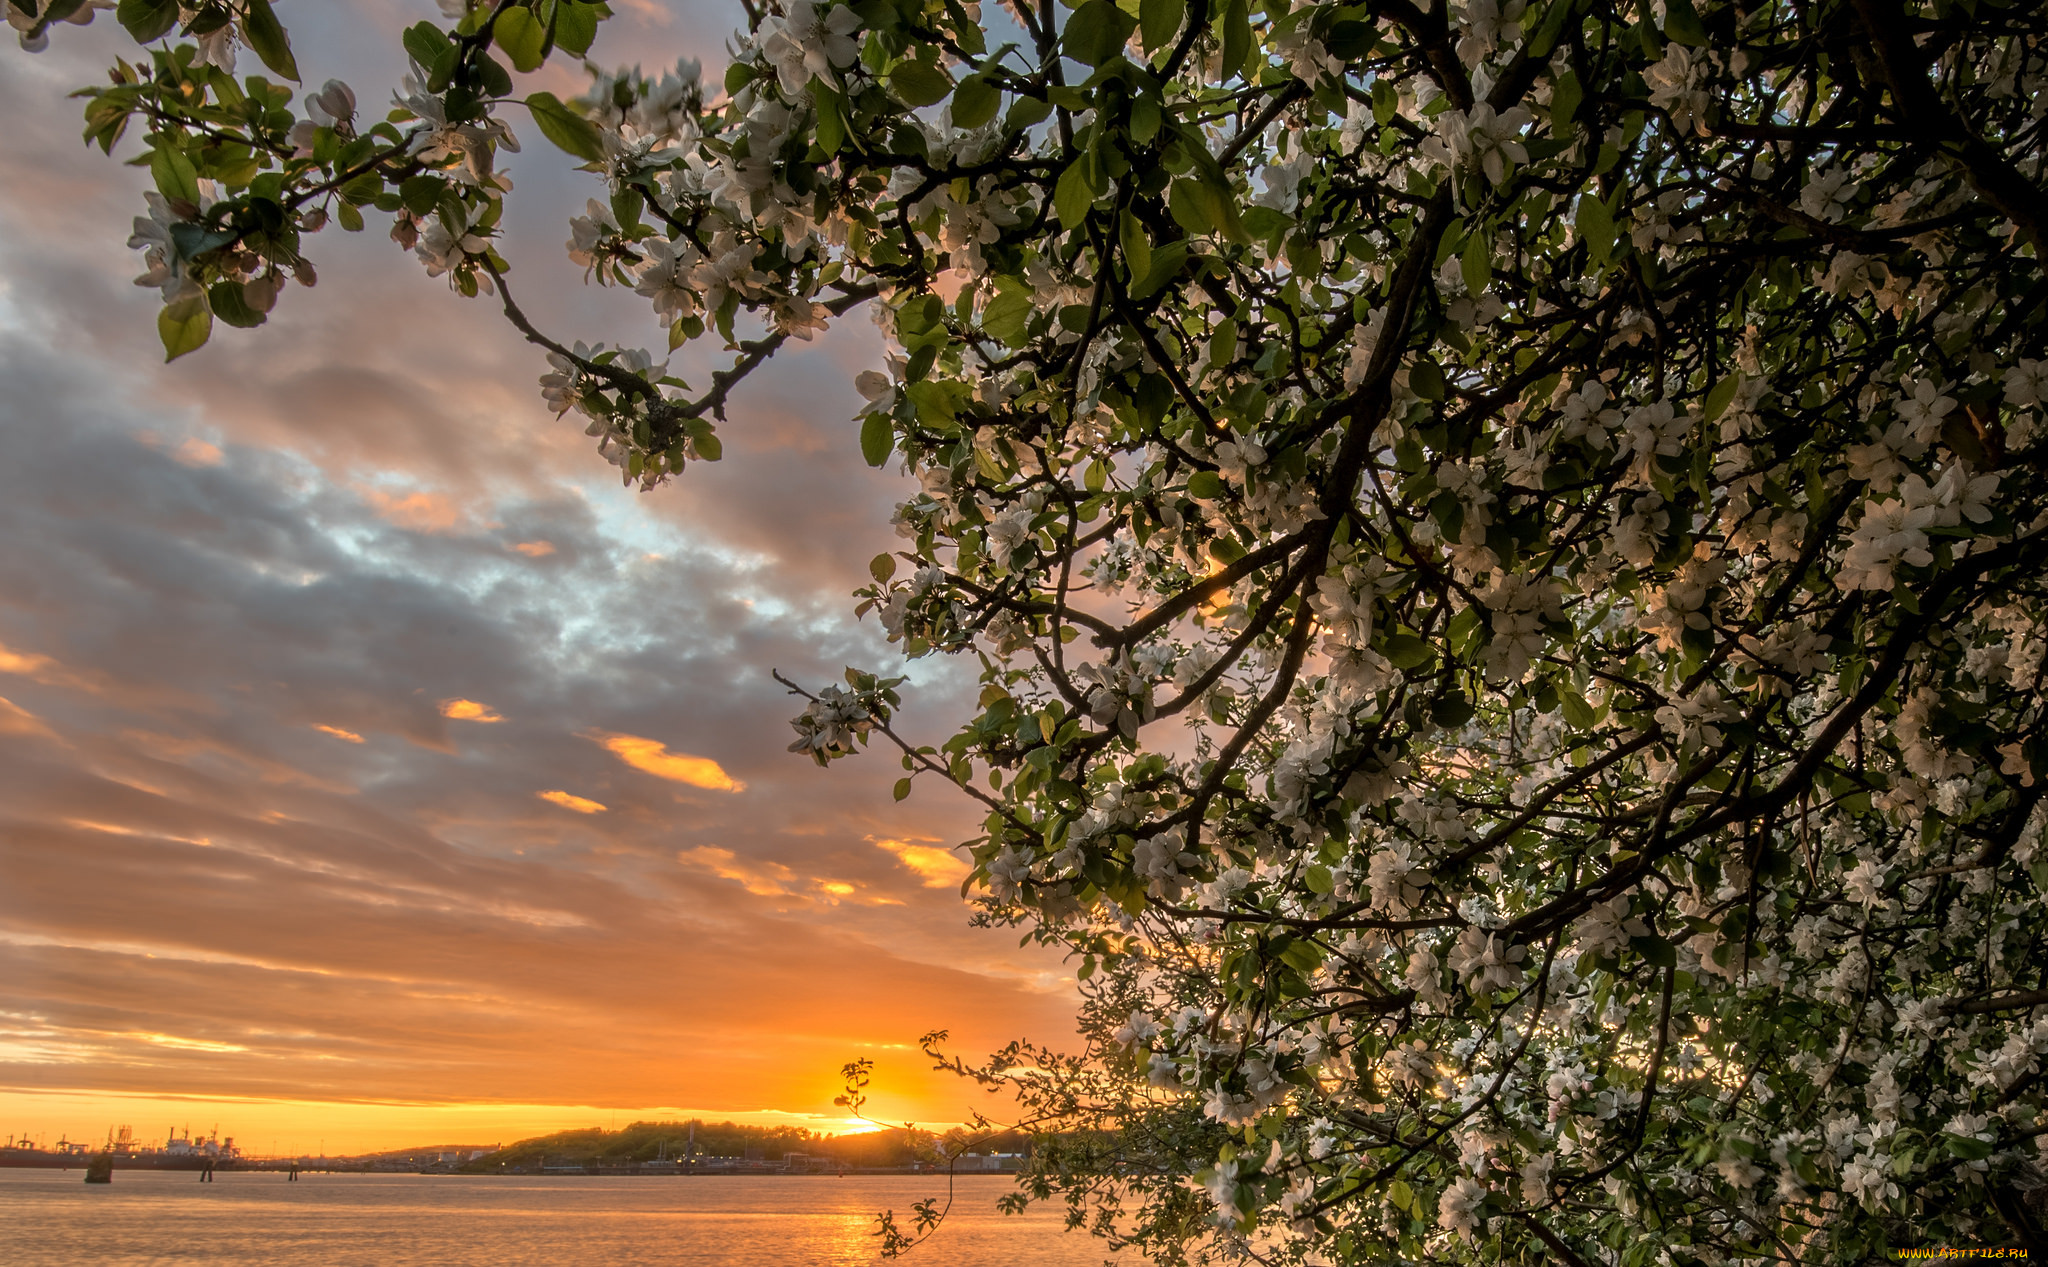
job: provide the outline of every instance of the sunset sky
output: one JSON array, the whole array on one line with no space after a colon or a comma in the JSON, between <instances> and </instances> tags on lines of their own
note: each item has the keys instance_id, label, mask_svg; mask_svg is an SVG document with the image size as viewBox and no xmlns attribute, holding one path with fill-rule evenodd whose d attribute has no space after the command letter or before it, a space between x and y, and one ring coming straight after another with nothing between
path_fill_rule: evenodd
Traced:
<instances>
[{"instance_id":1,"label":"sunset sky","mask_svg":"<svg viewBox=\"0 0 2048 1267\"><path fill-rule=\"evenodd\" d=\"M944 1026L970 1056L1025 1035L1059 1042L1073 1032L1064 965L967 926L952 842L973 832L973 816L936 786L892 804L896 763L879 752L823 772L784 751L795 706L769 671L824 685L846 666L900 663L847 597L890 534L898 477L861 464L851 379L878 351L874 329L859 317L740 391L723 432L726 459L650 496L622 490L576 424L547 415L533 386L542 361L486 304L459 299L373 228L309 239L321 284L286 294L271 322L165 367L128 233L146 177L81 146L73 87L95 80L124 43L109 14L89 29L62 27L43 56L0 55L0 667L0 1134L97 1139L124 1122L149 1141L189 1122L266 1153L506 1140L554 1129L680 1114L837 1128L836 1069L858 1055L881 1063L877 1114L932 1123L1003 1107L922 1068L917 1035ZM634 296L583 288L561 245L592 186L520 120L506 251L528 310L559 336L661 347L662 330ZM435 12L430 0L280 3L310 87L337 74L377 113L398 79L398 30ZM593 55L653 67L696 55L715 79L737 9L627 0ZM919 664L907 725L937 741L967 700L957 666ZM570 70L550 67L531 86L579 91Z\"/></svg>"}]
</instances>

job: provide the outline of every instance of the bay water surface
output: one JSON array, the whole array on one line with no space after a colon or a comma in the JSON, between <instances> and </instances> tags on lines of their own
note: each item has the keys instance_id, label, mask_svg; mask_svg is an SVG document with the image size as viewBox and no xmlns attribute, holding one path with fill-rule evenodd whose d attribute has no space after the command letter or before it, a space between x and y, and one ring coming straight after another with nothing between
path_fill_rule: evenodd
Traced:
<instances>
[{"instance_id":1,"label":"bay water surface","mask_svg":"<svg viewBox=\"0 0 2048 1267\"><path fill-rule=\"evenodd\" d=\"M99 1267L138 1267L145 1264L274 1264L283 1267L474 1267L527 1264L689 1264L696 1267L860 1267L881 1262L872 1235L875 1212L891 1207L908 1227L912 1201L944 1194L944 1179L921 1176L563 1177L304 1174L294 1183L280 1173L223 1171L209 1184L190 1172L116 1171L112 1185L85 1185L79 1171L0 1169L0 1260L12 1267L89 1263ZM952 1211L937 1233L903 1260L910 1267L1096 1267L1112 1257L1120 1267L1143 1267L1133 1254L1111 1255L1093 1238L1064 1231L1060 1210L1037 1206L1023 1216L1002 1215L994 1203L1013 1186L1004 1176L969 1176L957 1180Z\"/></svg>"}]
</instances>

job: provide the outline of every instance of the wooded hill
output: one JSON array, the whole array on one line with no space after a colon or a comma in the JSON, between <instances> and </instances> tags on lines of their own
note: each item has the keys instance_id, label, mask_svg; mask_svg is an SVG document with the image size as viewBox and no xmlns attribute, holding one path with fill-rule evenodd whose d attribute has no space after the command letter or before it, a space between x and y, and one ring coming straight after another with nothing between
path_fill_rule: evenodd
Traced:
<instances>
[{"instance_id":1,"label":"wooded hill","mask_svg":"<svg viewBox=\"0 0 2048 1267\"><path fill-rule=\"evenodd\" d=\"M660 1158L683 1159L694 1127L697 1155L701 1158L748 1158L778 1163L790 1152L827 1157L848 1167L898 1167L932 1159L932 1147L940 1136L897 1129L833 1136L789 1126L770 1127L698 1121L637 1122L613 1132L598 1128L566 1131L516 1142L462 1167L466 1173L486 1173L551 1166L630 1166ZM971 1140L955 1131L944 1138L951 1151L1028 1152L1028 1137L1014 1133Z\"/></svg>"}]
</instances>

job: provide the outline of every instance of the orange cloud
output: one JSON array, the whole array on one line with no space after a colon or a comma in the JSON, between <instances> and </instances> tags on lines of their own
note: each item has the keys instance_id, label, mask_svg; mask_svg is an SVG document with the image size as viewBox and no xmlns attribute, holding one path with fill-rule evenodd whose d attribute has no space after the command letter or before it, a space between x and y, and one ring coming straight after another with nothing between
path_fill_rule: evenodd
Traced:
<instances>
[{"instance_id":1,"label":"orange cloud","mask_svg":"<svg viewBox=\"0 0 2048 1267\"><path fill-rule=\"evenodd\" d=\"M441 494L418 492L401 497L376 489L370 489L365 498L381 517L399 527L426 533L442 533L451 531L461 519L461 513L451 499Z\"/></svg>"},{"instance_id":2,"label":"orange cloud","mask_svg":"<svg viewBox=\"0 0 2048 1267\"><path fill-rule=\"evenodd\" d=\"M11 734L49 736L53 733L41 719L0 696L0 734Z\"/></svg>"},{"instance_id":3,"label":"orange cloud","mask_svg":"<svg viewBox=\"0 0 2048 1267\"><path fill-rule=\"evenodd\" d=\"M503 722L504 718L488 705L466 699L456 698L442 701L440 707L441 714L449 719L489 723Z\"/></svg>"},{"instance_id":4,"label":"orange cloud","mask_svg":"<svg viewBox=\"0 0 2048 1267\"><path fill-rule=\"evenodd\" d=\"M903 865L918 875L925 887L938 888L957 887L969 874L971 867L950 849L931 845L923 845L885 838L873 841L877 846L895 855Z\"/></svg>"},{"instance_id":5,"label":"orange cloud","mask_svg":"<svg viewBox=\"0 0 2048 1267\"><path fill-rule=\"evenodd\" d=\"M542 558L555 553L555 546L551 542L544 540L537 540L526 542L516 543L509 548L529 558Z\"/></svg>"},{"instance_id":6,"label":"orange cloud","mask_svg":"<svg viewBox=\"0 0 2048 1267\"><path fill-rule=\"evenodd\" d=\"M320 724L314 724L312 728L318 731L353 744L360 744L365 741L360 734L346 729Z\"/></svg>"},{"instance_id":7,"label":"orange cloud","mask_svg":"<svg viewBox=\"0 0 2048 1267\"><path fill-rule=\"evenodd\" d=\"M536 793L540 798L581 814L593 814L606 812L608 807L601 803L575 795L563 790L546 790Z\"/></svg>"},{"instance_id":8,"label":"orange cloud","mask_svg":"<svg viewBox=\"0 0 2048 1267\"><path fill-rule=\"evenodd\" d=\"M180 1050L219 1053L245 1052L250 1049L245 1045L211 1040L197 1039L150 1031L128 1031L120 1036Z\"/></svg>"},{"instance_id":9,"label":"orange cloud","mask_svg":"<svg viewBox=\"0 0 2048 1267\"><path fill-rule=\"evenodd\" d=\"M0 672L32 676L42 674L56 667L56 662L49 657L37 654L16 652L0 644Z\"/></svg>"},{"instance_id":10,"label":"orange cloud","mask_svg":"<svg viewBox=\"0 0 2048 1267\"><path fill-rule=\"evenodd\" d=\"M786 884L794 878L794 872L785 865L773 862L758 866L740 860L733 851L718 846L698 846L677 852L677 862L709 871L721 878L737 882L757 896L789 896L791 891Z\"/></svg>"},{"instance_id":11,"label":"orange cloud","mask_svg":"<svg viewBox=\"0 0 2048 1267\"><path fill-rule=\"evenodd\" d=\"M223 451L217 445L195 438L187 438L172 453L173 458L182 464L195 467L216 466L223 461Z\"/></svg>"},{"instance_id":12,"label":"orange cloud","mask_svg":"<svg viewBox=\"0 0 2048 1267\"><path fill-rule=\"evenodd\" d=\"M685 754L669 752L664 744L652 739L622 734L614 734L601 738L602 745L629 766L664 779L710 790L743 792L746 785L728 775L714 759Z\"/></svg>"}]
</instances>

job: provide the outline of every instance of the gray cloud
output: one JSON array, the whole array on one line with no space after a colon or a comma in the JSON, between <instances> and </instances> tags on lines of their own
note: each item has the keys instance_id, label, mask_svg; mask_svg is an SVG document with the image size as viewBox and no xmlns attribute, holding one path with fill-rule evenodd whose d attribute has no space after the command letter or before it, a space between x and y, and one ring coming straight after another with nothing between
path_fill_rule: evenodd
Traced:
<instances>
[{"instance_id":1,"label":"gray cloud","mask_svg":"<svg viewBox=\"0 0 2048 1267\"><path fill-rule=\"evenodd\" d=\"M853 437L851 375L875 349L857 323L786 359L738 394L725 433L728 459L649 497L620 489L571 421L548 418L531 389L540 359L485 306L449 295L375 234L320 238L321 287L289 295L272 324L157 368L153 295L126 284L134 263L118 245L140 200L135 172L78 150L73 123L52 108L102 45L62 42L46 61L9 60L0 105L17 121L0 167L0 507L0 721L0 1087L186 1094L823 1108L838 1060L948 1024L971 1045L1065 1032L1068 1007L1055 964L968 929L956 895L910 863L974 830L965 806L932 794L893 804L894 763L881 754L822 772L783 752L794 706L769 669L824 683L848 663L889 666L894 654L849 612L867 557L886 548L898 477L864 468ZM538 317L573 337L658 338L630 296L584 294L558 246L583 192L545 150L520 157L511 255ZM744 792L657 778L604 746L618 734L712 761ZM962 705L958 675L930 668L907 724L935 737ZM383 57L340 17L386 6L335 6L318 17L364 88ZM634 47L675 44L712 25L648 23ZM476 701L501 721L449 717L452 700Z\"/></svg>"}]
</instances>

